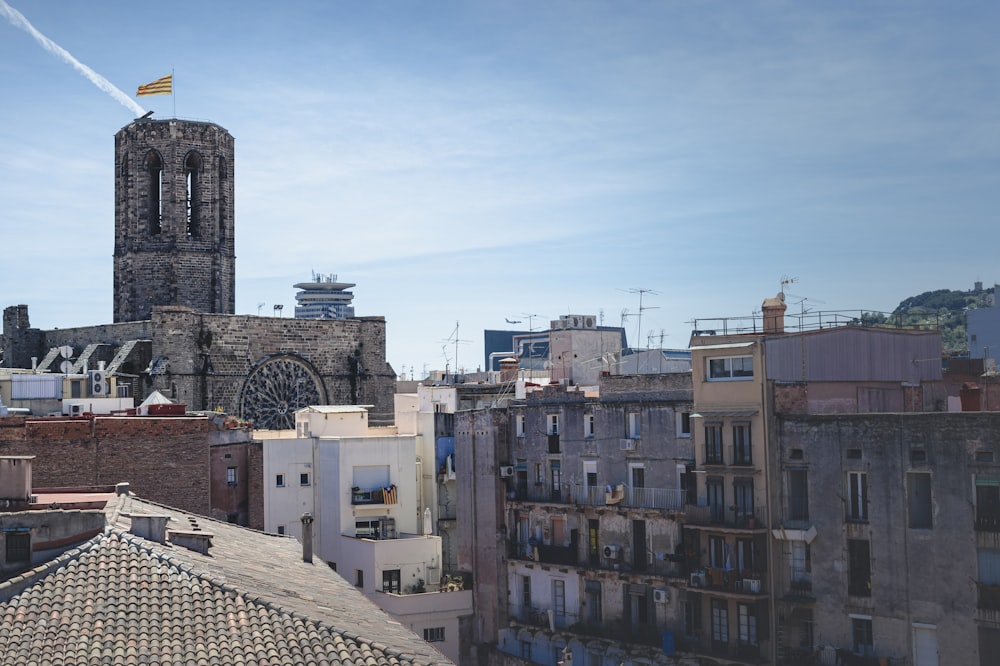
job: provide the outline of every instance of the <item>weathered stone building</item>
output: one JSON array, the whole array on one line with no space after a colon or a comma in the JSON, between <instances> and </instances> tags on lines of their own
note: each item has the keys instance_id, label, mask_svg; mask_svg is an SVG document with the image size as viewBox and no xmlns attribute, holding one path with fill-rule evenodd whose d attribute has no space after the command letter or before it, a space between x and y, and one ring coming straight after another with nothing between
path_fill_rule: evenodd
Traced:
<instances>
[{"instance_id":1,"label":"weathered stone building","mask_svg":"<svg viewBox=\"0 0 1000 666\"><path fill-rule=\"evenodd\" d=\"M233 137L218 125L193 121L137 119L117 133L115 175L114 324L44 331L31 328L26 304L4 309L3 366L10 368L35 368L37 372L59 372L61 346L73 347L73 371L104 366L139 401L155 389L195 410L222 410L254 422L258 428L292 428L295 408L318 404L367 404L374 424L392 421L395 373L386 361L384 317L367 317L332 320L307 320L233 315L235 296Z\"/></svg>"}]
</instances>

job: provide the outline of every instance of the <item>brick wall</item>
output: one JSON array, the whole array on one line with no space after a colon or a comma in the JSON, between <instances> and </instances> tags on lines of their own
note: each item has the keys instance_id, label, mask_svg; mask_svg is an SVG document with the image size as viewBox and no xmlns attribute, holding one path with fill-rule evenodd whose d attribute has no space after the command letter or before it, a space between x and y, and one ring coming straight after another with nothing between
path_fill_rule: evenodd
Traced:
<instances>
[{"instance_id":1,"label":"brick wall","mask_svg":"<svg viewBox=\"0 0 1000 666\"><path fill-rule=\"evenodd\" d=\"M263 475L263 446L261 441L255 441L248 444L247 451L248 481L248 511L249 521L248 525L250 528L263 531L264 527L264 513L263 506L264 502Z\"/></svg>"},{"instance_id":2,"label":"brick wall","mask_svg":"<svg viewBox=\"0 0 1000 666\"><path fill-rule=\"evenodd\" d=\"M790 384L783 383L779 384L775 383L773 388L774 411L778 414L807 414L809 410L808 407L808 390L807 385L802 383Z\"/></svg>"},{"instance_id":3,"label":"brick wall","mask_svg":"<svg viewBox=\"0 0 1000 666\"><path fill-rule=\"evenodd\" d=\"M204 515L210 515L209 449L214 428L205 417L154 418L134 417L98 417L91 419L50 418L30 419L11 417L0 419L0 455L33 455L33 485L39 487L94 486L129 482L132 492L145 499Z\"/></svg>"}]
</instances>

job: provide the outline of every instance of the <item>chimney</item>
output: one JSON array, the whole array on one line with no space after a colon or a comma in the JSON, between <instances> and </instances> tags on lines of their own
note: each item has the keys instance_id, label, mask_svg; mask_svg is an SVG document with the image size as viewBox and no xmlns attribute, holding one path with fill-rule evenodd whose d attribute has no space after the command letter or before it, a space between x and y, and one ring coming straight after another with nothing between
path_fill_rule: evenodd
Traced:
<instances>
[{"instance_id":1,"label":"chimney","mask_svg":"<svg viewBox=\"0 0 1000 666\"><path fill-rule=\"evenodd\" d=\"M160 543L165 543L166 539L166 525L170 517L166 515L140 514L134 514L130 516L131 520L131 533L146 539Z\"/></svg>"},{"instance_id":2,"label":"chimney","mask_svg":"<svg viewBox=\"0 0 1000 666\"><path fill-rule=\"evenodd\" d=\"M32 462L35 456L15 456L0 456L0 500L9 508L14 508L26 506L30 503L32 495Z\"/></svg>"},{"instance_id":3,"label":"chimney","mask_svg":"<svg viewBox=\"0 0 1000 666\"><path fill-rule=\"evenodd\" d=\"M302 530L302 537L303 561L307 563L312 563L313 559L313 548L312 544L313 538L313 531L312 524L314 519L311 513L306 512L301 516Z\"/></svg>"},{"instance_id":4,"label":"chimney","mask_svg":"<svg viewBox=\"0 0 1000 666\"><path fill-rule=\"evenodd\" d=\"M519 364L517 358L512 357L502 358L499 362L500 370L500 382L511 382L516 379Z\"/></svg>"},{"instance_id":5,"label":"chimney","mask_svg":"<svg viewBox=\"0 0 1000 666\"><path fill-rule=\"evenodd\" d=\"M779 292L775 297L766 299L762 302L763 322L763 333L784 333L784 317L787 307L784 301L784 296L783 292Z\"/></svg>"},{"instance_id":6,"label":"chimney","mask_svg":"<svg viewBox=\"0 0 1000 666\"><path fill-rule=\"evenodd\" d=\"M129 495L130 491L130 482L121 482L115 485L115 491L117 496Z\"/></svg>"}]
</instances>

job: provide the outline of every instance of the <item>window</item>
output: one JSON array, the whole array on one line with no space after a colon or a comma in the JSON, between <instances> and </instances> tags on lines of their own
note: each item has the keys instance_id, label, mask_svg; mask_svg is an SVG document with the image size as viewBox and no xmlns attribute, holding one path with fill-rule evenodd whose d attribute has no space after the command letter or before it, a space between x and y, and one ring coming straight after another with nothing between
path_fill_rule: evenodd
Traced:
<instances>
[{"instance_id":1,"label":"window","mask_svg":"<svg viewBox=\"0 0 1000 666\"><path fill-rule=\"evenodd\" d=\"M737 465L752 465L752 449L750 424L746 423L744 424L734 424L732 429L733 435L733 459L732 464Z\"/></svg>"},{"instance_id":2,"label":"window","mask_svg":"<svg viewBox=\"0 0 1000 666\"><path fill-rule=\"evenodd\" d=\"M793 590L807 591L811 589L811 549L810 545L804 541L791 541L791 586Z\"/></svg>"},{"instance_id":3,"label":"window","mask_svg":"<svg viewBox=\"0 0 1000 666\"><path fill-rule=\"evenodd\" d=\"M521 658L530 662L531 658L531 649L532 645L531 641L525 640L521 640Z\"/></svg>"},{"instance_id":4,"label":"window","mask_svg":"<svg viewBox=\"0 0 1000 666\"><path fill-rule=\"evenodd\" d=\"M641 414L637 412L631 412L626 415L626 437L633 439L637 439L641 437Z\"/></svg>"},{"instance_id":5,"label":"window","mask_svg":"<svg viewBox=\"0 0 1000 666\"><path fill-rule=\"evenodd\" d=\"M300 473L300 486L310 486L310 477L309 473Z\"/></svg>"},{"instance_id":6,"label":"window","mask_svg":"<svg viewBox=\"0 0 1000 666\"><path fill-rule=\"evenodd\" d=\"M721 424L706 424L705 429L705 464L723 464L722 443L722 429Z\"/></svg>"},{"instance_id":7,"label":"window","mask_svg":"<svg viewBox=\"0 0 1000 666\"><path fill-rule=\"evenodd\" d=\"M754 518L754 487L752 478L738 478L733 482L735 514L734 518L737 526L751 526Z\"/></svg>"},{"instance_id":8,"label":"window","mask_svg":"<svg viewBox=\"0 0 1000 666\"><path fill-rule=\"evenodd\" d=\"M286 534L286 530L284 525L278 525L277 528L277 534L280 535L284 535Z\"/></svg>"},{"instance_id":9,"label":"window","mask_svg":"<svg viewBox=\"0 0 1000 666\"><path fill-rule=\"evenodd\" d=\"M750 575L756 573L755 558L754 554L753 541L750 539L736 539L735 558L735 569L743 574Z\"/></svg>"},{"instance_id":10,"label":"window","mask_svg":"<svg viewBox=\"0 0 1000 666\"><path fill-rule=\"evenodd\" d=\"M868 540L848 539L848 595L867 597L871 596L870 542Z\"/></svg>"},{"instance_id":11,"label":"window","mask_svg":"<svg viewBox=\"0 0 1000 666\"><path fill-rule=\"evenodd\" d=\"M909 507L909 527L917 529L930 529L932 525L931 476L930 472L908 472L907 480Z\"/></svg>"},{"instance_id":12,"label":"window","mask_svg":"<svg viewBox=\"0 0 1000 666\"><path fill-rule=\"evenodd\" d=\"M146 159L146 167L148 178L148 208L149 230L151 235L160 235L162 228L162 208L163 174L162 160L156 152L150 152Z\"/></svg>"},{"instance_id":13,"label":"window","mask_svg":"<svg viewBox=\"0 0 1000 666\"><path fill-rule=\"evenodd\" d=\"M588 413L584 415L584 438L593 438L595 435L595 417L593 413Z\"/></svg>"},{"instance_id":14,"label":"window","mask_svg":"<svg viewBox=\"0 0 1000 666\"><path fill-rule=\"evenodd\" d=\"M566 609L565 608L565 581L560 579L552 579L553 613L558 617L564 617Z\"/></svg>"},{"instance_id":15,"label":"window","mask_svg":"<svg viewBox=\"0 0 1000 666\"><path fill-rule=\"evenodd\" d=\"M587 622L594 625L600 625L602 621L602 599L601 582L594 580L587 580L585 584L586 614Z\"/></svg>"},{"instance_id":16,"label":"window","mask_svg":"<svg viewBox=\"0 0 1000 666\"><path fill-rule=\"evenodd\" d=\"M799 448L792 448L789 453L789 459L794 460L804 460L804 454L803 449Z\"/></svg>"},{"instance_id":17,"label":"window","mask_svg":"<svg viewBox=\"0 0 1000 666\"><path fill-rule=\"evenodd\" d=\"M853 522L868 522L868 503L867 474L863 472L849 472L848 477L847 520Z\"/></svg>"},{"instance_id":18,"label":"window","mask_svg":"<svg viewBox=\"0 0 1000 666\"><path fill-rule=\"evenodd\" d=\"M547 434L552 435L559 435L559 414L547 414Z\"/></svg>"},{"instance_id":19,"label":"window","mask_svg":"<svg viewBox=\"0 0 1000 666\"><path fill-rule=\"evenodd\" d=\"M708 369L708 381L742 380L751 379L753 376L753 360L752 356L740 356L737 357L711 358L707 359Z\"/></svg>"},{"instance_id":20,"label":"window","mask_svg":"<svg viewBox=\"0 0 1000 666\"><path fill-rule=\"evenodd\" d=\"M237 485L237 467L231 466L227 468L227 472L226 476L227 480L227 485L232 486Z\"/></svg>"},{"instance_id":21,"label":"window","mask_svg":"<svg viewBox=\"0 0 1000 666\"><path fill-rule=\"evenodd\" d=\"M441 642L445 641L445 627L435 627L433 628L425 628L423 631L423 637L426 642Z\"/></svg>"},{"instance_id":22,"label":"window","mask_svg":"<svg viewBox=\"0 0 1000 666\"><path fill-rule=\"evenodd\" d=\"M862 450L859 448L848 448L845 456L849 459L857 460L862 459Z\"/></svg>"},{"instance_id":23,"label":"window","mask_svg":"<svg viewBox=\"0 0 1000 666\"><path fill-rule=\"evenodd\" d=\"M709 563L712 568L717 569L726 569L726 565L727 547L724 538L721 536L713 535L709 537Z\"/></svg>"},{"instance_id":24,"label":"window","mask_svg":"<svg viewBox=\"0 0 1000 666\"><path fill-rule=\"evenodd\" d=\"M355 521L355 538L384 539L392 539L396 537L395 528L395 519L387 517L362 520Z\"/></svg>"},{"instance_id":25,"label":"window","mask_svg":"<svg viewBox=\"0 0 1000 666\"><path fill-rule=\"evenodd\" d=\"M706 480L707 500L710 511L710 521L713 523L722 523L725 519L725 503L724 488L722 479L716 478L712 478Z\"/></svg>"},{"instance_id":26,"label":"window","mask_svg":"<svg viewBox=\"0 0 1000 666\"><path fill-rule=\"evenodd\" d=\"M910 452L910 459L912 463L925 463L927 459L926 449L912 449Z\"/></svg>"},{"instance_id":27,"label":"window","mask_svg":"<svg viewBox=\"0 0 1000 666\"><path fill-rule=\"evenodd\" d=\"M285 487L285 475L280 473L275 475L275 487Z\"/></svg>"},{"instance_id":28,"label":"window","mask_svg":"<svg viewBox=\"0 0 1000 666\"><path fill-rule=\"evenodd\" d=\"M977 475L975 479L976 502L975 511L975 519L976 529L982 531L1000 531L1000 476Z\"/></svg>"},{"instance_id":29,"label":"window","mask_svg":"<svg viewBox=\"0 0 1000 666\"><path fill-rule=\"evenodd\" d=\"M361 569L355 569L355 586L360 588L364 588L364 571Z\"/></svg>"},{"instance_id":30,"label":"window","mask_svg":"<svg viewBox=\"0 0 1000 666\"><path fill-rule=\"evenodd\" d=\"M6 563L30 563L31 559L31 544L30 531L26 530L18 530L4 531L5 549Z\"/></svg>"},{"instance_id":31,"label":"window","mask_svg":"<svg viewBox=\"0 0 1000 666\"><path fill-rule=\"evenodd\" d=\"M855 654L869 657L874 655L872 623L870 616L852 616L852 649Z\"/></svg>"},{"instance_id":32,"label":"window","mask_svg":"<svg viewBox=\"0 0 1000 666\"><path fill-rule=\"evenodd\" d=\"M791 521L805 521L809 519L808 495L808 474L807 470L798 469L788 470L788 480L789 484L788 495L788 519Z\"/></svg>"},{"instance_id":33,"label":"window","mask_svg":"<svg viewBox=\"0 0 1000 666\"><path fill-rule=\"evenodd\" d=\"M200 190L200 176L201 158L197 153L190 153L185 160L186 196L186 235L192 237L198 237L199 200Z\"/></svg>"},{"instance_id":34,"label":"window","mask_svg":"<svg viewBox=\"0 0 1000 666\"><path fill-rule=\"evenodd\" d=\"M728 646L728 602L723 599L718 599L712 598L711 606L712 642L718 647Z\"/></svg>"},{"instance_id":35,"label":"window","mask_svg":"<svg viewBox=\"0 0 1000 666\"><path fill-rule=\"evenodd\" d=\"M525 419L524 415L516 415L515 418L515 431L517 437L522 438L525 436Z\"/></svg>"},{"instance_id":36,"label":"window","mask_svg":"<svg viewBox=\"0 0 1000 666\"><path fill-rule=\"evenodd\" d=\"M994 453L991 451L977 451L975 454L975 461L982 463L990 463L994 462Z\"/></svg>"},{"instance_id":37,"label":"window","mask_svg":"<svg viewBox=\"0 0 1000 666\"><path fill-rule=\"evenodd\" d=\"M739 640L741 644L756 646L758 642L757 635L757 620L756 616L748 605L740 603L737 607L738 612Z\"/></svg>"},{"instance_id":38,"label":"window","mask_svg":"<svg viewBox=\"0 0 1000 666\"><path fill-rule=\"evenodd\" d=\"M532 607L531 594L531 578L525 575L520 577L521 579L521 604L522 610L526 616Z\"/></svg>"},{"instance_id":39,"label":"window","mask_svg":"<svg viewBox=\"0 0 1000 666\"><path fill-rule=\"evenodd\" d=\"M679 412L677 422L677 431L676 436L680 438L689 438L691 435L691 412Z\"/></svg>"},{"instance_id":40,"label":"window","mask_svg":"<svg viewBox=\"0 0 1000 666\"><path fill-rule=\"evenodd\" d=\"M382 570L382 592L387 593L400 594L401 590L401 578L399 569L394 569L390 570Z\"/></svg>"},{"instance_id":41,"label":"window","mask_svg":"<svg viewBox=\"0 0 1000 666\"><path fill-rule=\"evenodd\" d=\"M558 501L561 499L562 486L561 477L561 462L553 459L550 463L551 499Z\"/></svg>"}]
</instances>

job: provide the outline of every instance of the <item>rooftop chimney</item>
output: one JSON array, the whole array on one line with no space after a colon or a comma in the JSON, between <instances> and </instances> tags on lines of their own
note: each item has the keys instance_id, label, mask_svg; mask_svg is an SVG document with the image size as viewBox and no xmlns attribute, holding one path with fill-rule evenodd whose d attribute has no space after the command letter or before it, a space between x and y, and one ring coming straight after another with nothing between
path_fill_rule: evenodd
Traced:
<instances>
[{"instance_id":1,"label":"rooftop chimney","mask_svg":"<svg viewBox=\"0 0 1000 666\"><path fill-rule=\"evenodd\" d=\"M312 524L314 520L312 514L307 512L303 514L301 518L302 528L302 537L303 561L307 563L312 563L313 559L313 548L312 543L313 537Z\"/></svg>"},{"instance_id":2,"label":"rooftop chimney","mask_svg":"<svg viewBox=\"0 0 1000 666\"><path fill-rule=\"evenodd\" d=\"M29 503L31 499L32 489L32 462L35 456L16 456L0 456L0 497L9 507Z\"/></svg>"},{"instance_id":3,"label":"rooftop chimney","mask_svg":"<svg viewBox=\"0 0 1000 666\"><path fill-rule=\"evenodd\" d=\"M169 515L137 514L130 515L131 521L131 527L130 532L140 537L154 541L158 543L165 543L166 537L166 525L169 519Z\"/></svg>"},{"instance_id":4,"label":"rooftop chimney","mask_svg":"<svg viewBox=\"0 0 1000 666\"><path fill-rule=\"evenodd\" d=\"M516 380L518 368L519 363L517 358L511 357L507 357L499 360L500 374L500 382L510 382Z\"/></svg>"},{"instance_id":5,"label":"rooftop chimney","mask_svg":"<svg viewBox=\"0 0 1000 666\"><path fill-rule=\"evenodd\" d=\"M784 292L779 292L775 297L765 299L762 304L763 320L763 327L764 333L784 333L784 317L787 307L784 301Z\"/></svg>"}]
</instances>

